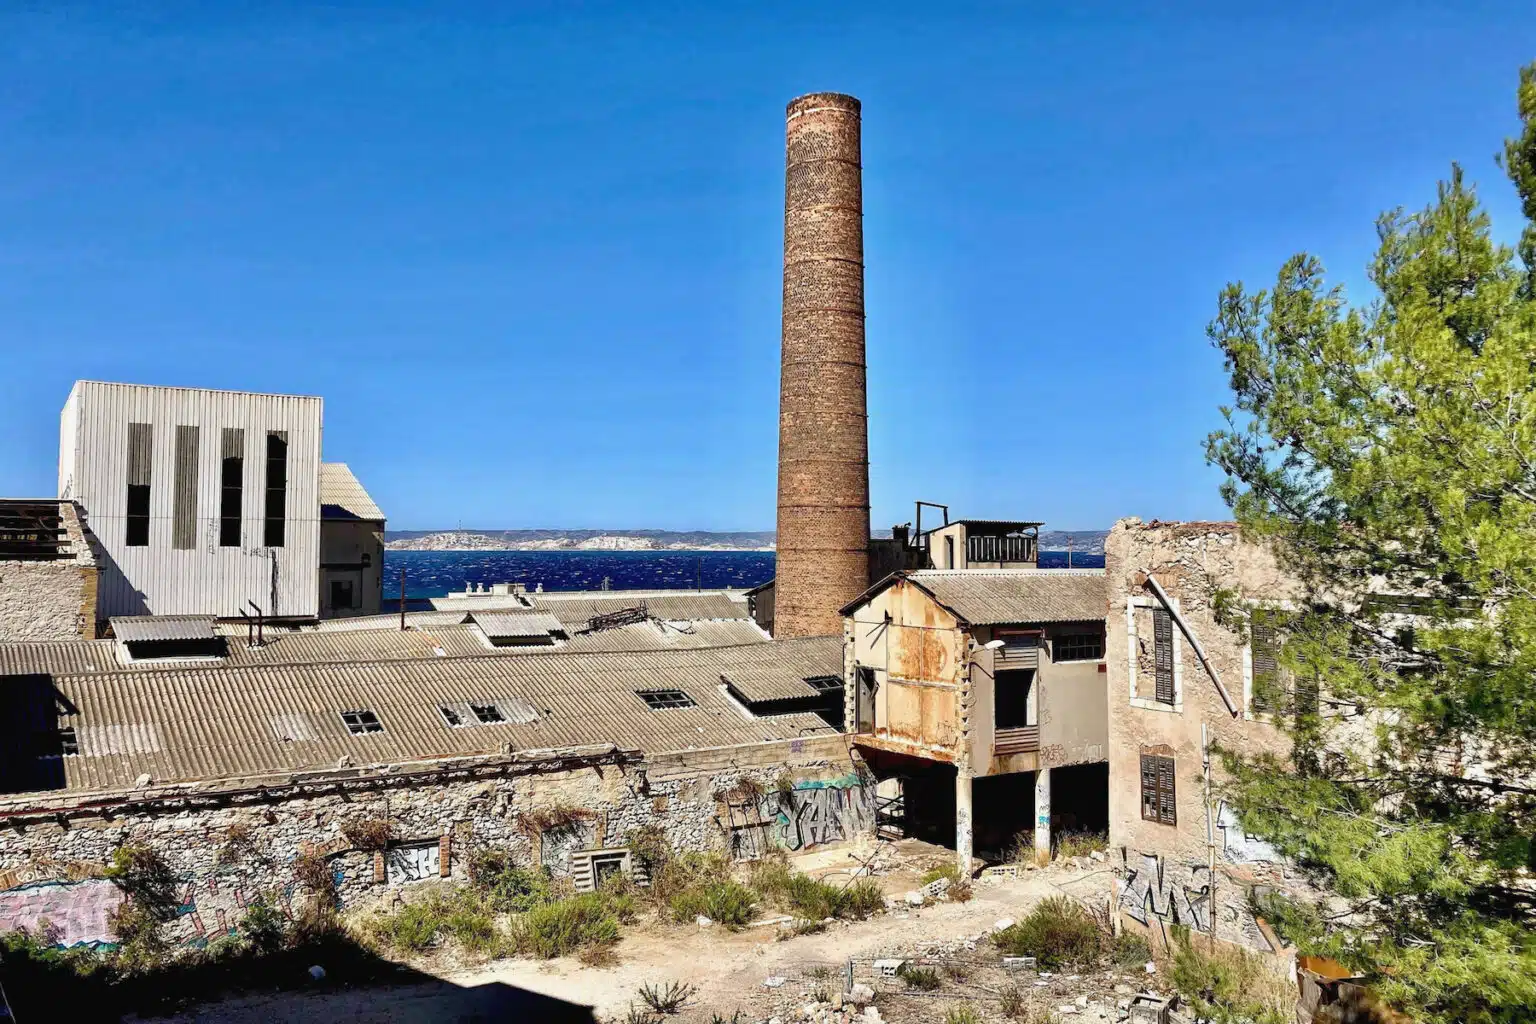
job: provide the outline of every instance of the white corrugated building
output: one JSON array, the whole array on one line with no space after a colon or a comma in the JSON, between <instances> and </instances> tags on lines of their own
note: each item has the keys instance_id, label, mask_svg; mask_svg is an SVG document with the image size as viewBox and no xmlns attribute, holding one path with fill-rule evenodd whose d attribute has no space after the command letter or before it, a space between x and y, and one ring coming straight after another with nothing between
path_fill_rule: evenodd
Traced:
<instances>
[{"instance_id":1,"label":"white corrugated building","mask_svg":"<svg viewBox=\"0 0 1536 1024\"><path fill-rule=\"evenodd\" d=\"M100 616L200 614L233 617L256 606L266 617L315 619L319 611L321 398L79 381L72 390L62 413L58 493L79 503L102 549L98 602Z\"/></svg>"}]
</instances>

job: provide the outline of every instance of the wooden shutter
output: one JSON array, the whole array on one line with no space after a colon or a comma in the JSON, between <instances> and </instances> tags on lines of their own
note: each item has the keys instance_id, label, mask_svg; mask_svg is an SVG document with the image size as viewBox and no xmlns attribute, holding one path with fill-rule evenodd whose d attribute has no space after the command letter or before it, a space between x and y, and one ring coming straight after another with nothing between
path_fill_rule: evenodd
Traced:
<instances>
[{"instance_id":1,"label":"wooden shutter","mask_svg":"<svg viewBox=\"0 0 1536 1024\"><path fill-rule=\"evenodd\" d=\"M1319 709L1319 689L1317 680L1315 676L1304 676L1295 680L1294 688L1295 698L1295 711L1296 715L1317 714Z\"/></svg>"},{"instance_id":2,"label":"wooden shutter","mask_svg":"<svg viewBox=\"0 0 1536 1024\"><path fill-rule=\"evenodd\" d=\"M1278 665L1276 651L1276 632L1268 614L1263 609L1255 609L1252 614L1250 626L1250 643L1253 681L1251 707L1253 712L1260 713L1274 710L1278 673Z\"/></svg>"},{"instance_id":3,"label":"wooden shutter","mask_svg":"<svg viewBox=\"0 0 1536 1024\"><path fill-rule=\"evenodd\" d=\"M1147 755L1141 755L1141 797L1142 815L1143 820L1158 821L1157 777L1156 762L1158 758Z\"/></svg>"},{"instance_id":4,"label":"wooden shutter","mask_svg":"<svg viewBox=\"0 0 1536 1024\"><path fill-rule=\"evenodd\" d=\"M1176 825L1175 776L1175 761L1171 758L1157 757L1158 783L1157 787L1159 803L1158 812L1158 821L1163 824Z\"/></svg>"},{"instance_id":5,"label":"wooden shutter","mask_svg":"<svg viewBox=\"0 0 1536 1024\"><path fill-rule=\"evenodd\" d=\"M1156 608L1153 613L1154 627L1155 671L1155 700L1172 705L1175 702L1172 621L1171 613L1165 608Z\"/></svg>"},{"instance_id":6,"label":"wooden shutter","mask_svg":"<svg viewBox=\"0 0 1536 1024\"><path fill-rule=\"evenodd\" d=\"M1173 758L1143 754L1141 758L1141 802L1143 819L1169 825L1176 825L1175 762Z\"/></svg>"}]
</instances>

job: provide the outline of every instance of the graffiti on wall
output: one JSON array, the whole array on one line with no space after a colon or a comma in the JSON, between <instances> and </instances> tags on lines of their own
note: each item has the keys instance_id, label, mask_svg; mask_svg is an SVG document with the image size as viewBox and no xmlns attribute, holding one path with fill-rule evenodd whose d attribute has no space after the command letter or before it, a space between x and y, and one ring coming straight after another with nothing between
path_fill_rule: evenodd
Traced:
<instances>
[{"instance_id":1,"label":"graffiti on wall","mask_svg":"<svg viewBox=\"0 0 1536 1024\"><path fill-rule=\"evenodd\" d=\"M1160 856L1141 853L1139 868L1127 864L1118 907L1142 924L1148 924L1153 917L1167 923L1189 926L1197 930L1208 930L1210 923L1211 875L1206 864L1193 864L1182 867L1173 866Z\"/></svg>"},{"instance_id":2,"label":"graffiti on wall","mask_svg":"<svg viewBox=\"0 0 1536 1024\"><path fill-rule=\"evenodd\" d=\"M110 917L122 901L122 893L112 882L98 877L77 881L46 881L29 883L0 892L0 932L22 931L47 944L60 946L93 945L113 942L115 938L109 926Z\"/></svg>"},{"instance_id":3,"label":"graffiti on wall","mask_svg":"<svg viewBox=\"0 0 1536 1024\"><path fill-rule=\"evenodd\" d=\"M1236 813L1226 802L1221 801L1215 827L1221 830L1223 841L1223 857L1230 863L1238 864L1253 863L1280 863L1283 858L1272 845L1244 831Z\"/></svg>"},{"instance_id":4,"label":"graffiti on wall","mask_svg":"<svg viewBox=\"0 0 1536 1024\"><path fill-rule=\"evenodd\" d=\"M394 847L385 853L386 878L389 885L398 885L439 877L440 873L440 847L436 840L428 843Z\"/></svg>"},{"instance_id":5,"label":"graffiti on wall","mask_svg":"<svg viewBox=\"0 0 1536 1024\"><path fill-rule=\"evenodd\" d=\"M756 859L776 847L795 851L852 838L856 833L873 829L875 813L873 791L856 773L834 779L798 781L789 791L765 793L754 800L741 802L727 801L727 822L732 855L739 860Z\"/></svg>"}]
</instances>

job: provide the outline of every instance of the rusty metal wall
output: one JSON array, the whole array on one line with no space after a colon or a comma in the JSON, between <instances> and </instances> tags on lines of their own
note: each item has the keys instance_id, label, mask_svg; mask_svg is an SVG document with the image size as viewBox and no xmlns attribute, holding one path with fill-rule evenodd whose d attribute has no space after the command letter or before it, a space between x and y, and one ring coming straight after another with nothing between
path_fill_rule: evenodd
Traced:
<instances>
[{"instance_id":1,"label":"rusty metal wall","mask_svg":"<svg viewBox=\"0 0 1536 1024\"><path fill-rule=\"evenodd\" d=\"M859 595L868 585L869 505L863 266L860 103L851 96L818 92L792 100L787 109L785 218L775 635L786 638L841 633L839 608Z\"/></svg>"}]
</instances>

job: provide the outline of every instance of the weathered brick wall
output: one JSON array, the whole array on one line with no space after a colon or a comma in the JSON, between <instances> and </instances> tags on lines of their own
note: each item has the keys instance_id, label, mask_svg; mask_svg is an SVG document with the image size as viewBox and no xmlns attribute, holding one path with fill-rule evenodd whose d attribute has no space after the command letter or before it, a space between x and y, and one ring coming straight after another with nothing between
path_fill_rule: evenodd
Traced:
<instances>
[{"instance_id":1,"label":"weathered brick wall","mask_svg":"<svg viewBox=\"0 0 1536 1024\"><path fill-rule=\"evenodd\" d=\"M1266 845L1249 840L1219 799L1220 762L1213 762L1213 800L1209 837L1202 765L1202 723L1212 743L1245 753L1287 750L1288 741L1278 729L1248 712L1245 697L1250 674L1245 633L1216 622L1212 599L1223 589L1240 601L1285 602L1297 592L1265 547L1243 541L1235 523L1144 523L1132 518L1116 524L1105 543L1109 604L1106 637L1110 766L1110 845L1119 880L1121 912L1155 927L1175 921L1204 930L1214 912L1218 937L1262 949L1268 946L1246 905L1249 891L1259 885L1301 889L1303 883ZM1149 575L1156 579L1191 627L1241 713L1234 719L1192 646L1174 625L1178 688L1174 707L1155 702L1151 617ZM1142 820L1140 759L1143 753L1175 759L1177 824ZM1210 874L1213 843L1216 873Z\"/></svg>"},{"instance_id":2,"label":"weathered brick wall","mask_svg":"<svg viewBox=\"0 0 1536 1024\"><path fill-rule=\"evenodd\" d=\"M107 814L76 812L15 817L0 835L0 932L22 928L35 932L46 917L60 944L111 941L108 916L121 897L99 874L119 845L145 845L159 851L186 886L175 931L182 941L198 942L221 934L240 920L249 901L259 896L294 914L307 896L294 882L293 861L306 849L324 854L333 870L342 909L353 911L393 897L405 883L392 883L384 855L351 848L344 834L345 823L362 818L388 820L395 841L391 861L427 868L430 877L466 881L470 852L481 846L507 847L525 865L546 864L557 876L569 873L569 853L579 849L622 846L629 832L647 826L660 827L676 850L728 849L731 839L725 795L749 777L782 819L755 839L795 847L844 838L872 828L872 805L840 743L818 743L795 752L792 744L774 745L773 752L702 752L657 759L644 765L599 764L569 771L465 780L432 779L414 786L356 789L282 799L200 800L196 806L169 799ZM536 812L558 806L579 808L591 814L567 834L546 838L528 823ZM778 779L787 773L796 787L788 799L777 796Z\"/></svg>"},{"instance_id":3,"label":"weathered brick wall","mask_svg":"<svg viewBox=\"0 0 1536 1024\"><path fill-rule=\"evenodd\" d=\"M869 509L867 418L866 411L860 104L853 97L826 93L802 96L788 105L786 136L786 192L776 584L775 635L786 638L840 633L839 609L865 589L868 581Z\"/></svg>"}]
</instances>

